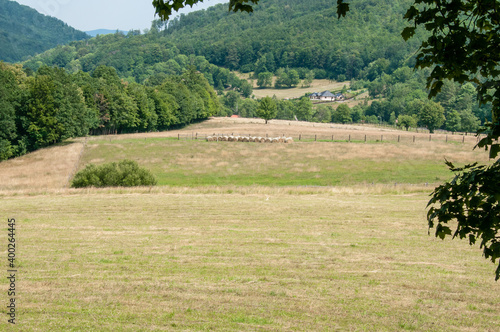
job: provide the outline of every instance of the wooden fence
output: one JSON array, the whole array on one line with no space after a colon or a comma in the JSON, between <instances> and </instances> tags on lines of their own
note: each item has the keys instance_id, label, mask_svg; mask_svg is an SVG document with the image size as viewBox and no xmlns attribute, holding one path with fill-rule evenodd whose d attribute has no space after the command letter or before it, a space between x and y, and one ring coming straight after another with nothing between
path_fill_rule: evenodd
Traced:
<instances>
[{"instance_id":1,"label":"wooden fence","mask_svg":"<svg viewBox=\"0 0 500 332\"><path fill-rule=\"evenodd\" d=\"M194 132L190 134L177 134L177 140L206 140L207 136L216 137L231 136L254 137L292 137L295 142L351 142L355 143L370 142L382 142L405 143L430 142L469 143L476 143L483 137L472 134L415 134L417 135L407 134L384 133L378 134L348 133L340 133L328 135L322 134L297 134L291 135L286 133L276 134L278 133L268 134L238 133L220 133L204 134Z\"/></svg>"}]
</instances>

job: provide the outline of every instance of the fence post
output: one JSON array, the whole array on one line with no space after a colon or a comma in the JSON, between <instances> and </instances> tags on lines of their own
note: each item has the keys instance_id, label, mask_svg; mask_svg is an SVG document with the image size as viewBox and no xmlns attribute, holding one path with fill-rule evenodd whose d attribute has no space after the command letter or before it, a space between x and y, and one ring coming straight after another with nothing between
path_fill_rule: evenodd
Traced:
<instances>
[{"instance_id":1,"label":"fence post","mask_svg":"<svg viewBox=\"0 0 500 332\"><path fill-rule=\"evenodd\" d=\"M415 136L413 136L413 144L415 141Z\"/></svg>"},{"instance_id":2,"label":"fence post","mask_svg":"<svg viewBox=\"0 0 500 332\"><path fill-rule=\"evenodd\" d=\"M315 135L315 142L317 139L317 135Z\"/></svg>"},{"instance_id":3,"label":"fence post","mask_svg":"<svg viewBox=\"0 0 500 332\"><path fill-rule=\"evenodd\" d=\"M463 134L463 138L462 143L464 143L465 137Z\"/></svg>"},{"instance_id":4,"label":"fence post","mask_svg":"<svg viewBox=\"0 0 500 332\"><path fill-rule=\"evenodd\" d=\"M367 140L367 136L365 133L364 141L366 144Z\"/></svg>"},{"instance_id":5,"label":"fence post","mask_svg":"<svg viewBox=\"0 0 500 332\"><path fill-rule=\"evenodd\" d=\"M178 134L178 140L180 140L180 134Z\"/></svg>"},{"instance_id":6,"label":"fence post","mask_svg":"<svg viewBox=\"0 0 500 332\"><path fill-rule=\"evenodd\" d=\"M400 135L398 135L398 144L400 141Z\"/></svg>"},{"instance_id":7,"label":"fence post","mask_svg":"<svg viewBox=\"0 0 500 332\"><path fill-rule=\"evenodd\" d=\"M351 142L351 135L349 133L349 137L348 141Z\"/></svg>"},{"instance_id":8,"label":"fence post","mask_svg":"<svg viewBox=\"0 0 500 332\"><path fill-rule=\"evenodd\" d=\"M333 143L334 138L333 134L332 137L332 141Z\"/></svg>"},{"instance_id":9,"label":"fence post","mask_svg":"<svg viewBox=\"0 0 500 332\"><path fill-rule=\"evenodd\" d=\"M301 134L299 134L299 142L301 139Z\"/></svg>"},{"instance_id":10,"label":"fence post","mask_svg":"<svg viewBox=\"0 0 500 332\"><path fill-rule=\"evenodd\" d=\"M429 143L431 140L431 135L429 135Z\"/></svg>"},{"instance_id":11,"label":"fence post","mask_svg":"<svg viewBox=\"0 0 500 332\"><path fill-rule=\"evenodd\" d=\"M381 142L383 142L383 135L381 135Z\"/></svg>"},{"instance_id":12,"label":"fence post","mask_svg":"<svg viewBox=\"0 0 500 332\"><path fill-rule=\"evenodd\" d=\"M446 135L446 142L448 142L448 135Z\"/></svg>"}]
</instances>

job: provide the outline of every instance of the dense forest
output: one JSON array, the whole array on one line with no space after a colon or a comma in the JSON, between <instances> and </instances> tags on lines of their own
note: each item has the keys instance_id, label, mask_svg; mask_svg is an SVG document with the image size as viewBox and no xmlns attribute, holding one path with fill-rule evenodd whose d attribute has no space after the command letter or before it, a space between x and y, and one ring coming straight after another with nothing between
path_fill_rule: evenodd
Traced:
<instances>
[{"instance_id":1,"label":"dense forest","mask_svg":"<svg viewBox=\"0 0 500 332\"><path fill-rule=\"evenodd\" d=\"M0 0L0 60L11 62L17 62L44 51L72 41L86 39L90 37L85 33L77 30L69 26L65 23L55 18L40 14L35 10L27 6L21 5L15 1L5 0Z\"/></svg>"},{"instance_id":2,"label":"dense forest","mask_svg":"<svg viewBox=\"0 0 500 332\"><path fill-rule=\"evenodd\" d=\"M207 118L220 110L219 101L214 90L203 75L192 68L187 70L181 75L168 77L156 85L148 86L122 81L113 67L99 66L90 74L82 71L72 74L61 68L44 66L28 76L20 65L10 65L0 61L0 160L11 158L61 141L71 137L85 136L90 133L98 134L164 130Z\"/></svg>"},{"instance_id":3,"label":"dense forest","mask_svg":"<svg viewBox=\"0 0 500 332\"><path fill-rule=\"evenodd\" d=\"M411 0L385 1L369 1L353 0L351 6L356 8L346 17L338 21L334 4L329 0L261 0L253 13L228 13L227 4L217 5L201 11L194 12L168 22L154 21L150 30L143 34L139 31L100 37L87 41L72 43L68 46L58 48L29 60L25 65L35 70L43 64L64 67L71 71L80 69L89 72L99 65L115 66L120 77L134 80L140 84L150 76L160 73L178 73L183 61L174 57L180 54L203 56L210 64L243 72L255 71L256 76L262 72L275 72L281 68L297 68L302 80L306 72L313 70L316 78L330 78L340 80L366 77L372 80L375 73L369 69L380 61L389 63L386 67L375 66L389 74L401 65L413 65L413 55L419 44L419 39L415 38L409 43L404 42L400 34L405 25L403 15ZM217 77L206 77L217 87L219 81ZM196 68L204 73L203 68Z\"/></svg>"},{"instance_id":4,"label":"dense forest","mask_svg":"<svg viewBox=\"0 0 500 332\"><path fill-rule=\"evenodd\" d=\"M158 36L153 32L143 35L138 31L131 31L126 34L119 32L107 35L100 35L92 39L81 42L75 42L49 50L38 56L24 63L25 67L34 71L44 65L62 67L71 73L75 73L81 70L85 72L92 72L98 67L103 65L115 68L119 77L129 82L133 82L154 85L163 80L170 75L181 75L189 66L193 66L204 74L210 84L219 90L230 89L236 89L248 98L252 93L252 86L245 80L241 80L228 69L211 64L202 56L189 55L181 54L179 50L171 44L160 42Z\"/></svg>"},{"instance_id":5,"label":"dense forest","mask_svg":"<svg viewBox=\"0 0 500 332\"><path fill-rule=\"evenodd\" d=\"M346 17L338 20L334 3L330 0L261 0L252 13L228 13L223 5L182 16L169 22L162 32L183 53L203 54L211 63L231 69L247 72L254 71L258 73L264 71L274 72L279 68L307 68L315 71L317 78L331 78L339 80L357 78L376 60L385 59L389 61L388 71L392 71L404 64L412 65L412 56L419 44L418 37L406 44L399 34L406 25L402 17L412 1L404 0L356 0L350 1L351 11Z\"/></svg>"}]
</instances>

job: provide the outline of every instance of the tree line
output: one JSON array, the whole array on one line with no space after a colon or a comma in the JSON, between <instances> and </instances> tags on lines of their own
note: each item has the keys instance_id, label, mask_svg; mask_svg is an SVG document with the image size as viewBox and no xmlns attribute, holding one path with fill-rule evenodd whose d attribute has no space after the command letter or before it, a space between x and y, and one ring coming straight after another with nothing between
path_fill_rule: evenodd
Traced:
<instances>
[{"instance_id":1,"label":"tree line","mask_svg":"<svg viewBox=\"0 0 500 332\"><path fill-rule=\"evenodd\" d=\"M193 66L204 75L208 82L218 90L231 89L237 90L245 97L251 96L253 90L252 85L245 80L239 78L227 68L222 68L211 63L202 55L183 55L176 46L164 38L160 38L157 32L153 30L144 35L139 31L130 31L126 34L119 32L107 35L100 35L87 41L76 41L64 46L59 46L34 57L23 63L24 67L34 72L43 66L57 66L65 69L72 74L79 71L94 72L98 66L106 66L115 68L118 76L128 82L150 85L157 85L169 76L182 74L186 69Z\"/></svg>"},{"instance_id":2,"label":"tree line","mask_svg":"<svg viewBox=\"0 0 500 332\"><path fill-rule=\"evenodd\" d=\"M155 84L146 84L131 83L121 80L113 67L99 66L91 74L80 71L72 74L61 68L42 66L36 72L28 74L21 65L10 65L0 61L0 160L11 158L74 137L84 136L89 134L124 133L165 130L170 128L182 126L204 119L219 112L220 106L216 93L203 74L191 68L180 75L169 76Z\"/></svg>"}]
</instances>

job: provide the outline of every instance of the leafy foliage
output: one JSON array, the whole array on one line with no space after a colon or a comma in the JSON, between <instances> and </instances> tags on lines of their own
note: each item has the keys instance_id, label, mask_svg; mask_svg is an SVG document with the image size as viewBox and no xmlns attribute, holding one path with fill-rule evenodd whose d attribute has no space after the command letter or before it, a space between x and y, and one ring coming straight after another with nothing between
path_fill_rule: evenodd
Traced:
<instances>
[{"instance_id":1,"label":"leafy foliage","mask_svg":"<svg viewBox=\"0 0 500 332\"><path fill-rule=\"evenodd\" d=\"M432 101L426 101L419 112L419 122L423 125L429 129L430 133L434 133L435 129L440 127L444 123L445 119L444 112L444 108L439 104Z\"/></svg>"},{"instance_id":2,"label":"leafy foliage","mask_svg":"<svg viewBox=\"0 0 500 332\"><path fill-rule=\"evenodd\" d=\"M488 167L481 165L474 164L459 168L448 162L449 167L456 175L453 180L436 188L428 205L431 206L428 212L429 228L436 227L435 235L443 239L452 233L449 222L457 219L456 229L452 237L468 238L470 245L474 244L479 240L485 258L490 258L494 264L500 256L500 195L499 191L500 185L500 161L497 161ZM496 270L496 280L500 279L500 261ZM434 204L438 204L437 208Z\"/></svg>"},{"instance_id":3,"label":"leafy foliage","mask_svg":"<svg viewBox=\"0 0 500 332\"><path fill-rule=\"evenodd\" d=\"M268 121L276 117L277 113L277 107L275 101L270 97L264 97L260 102L258 107L256 111L256 115L261 118L264 119L267 125Z\"/></svg>"},{"instance_id":4,"label":"leafy foliage","mask_svg":"<svg viewBox=\"0 0 500 332\"><path fill-rule=\"evenodd\" d=\"M407 40L413 36L417 28L422 27L430 33L430 37L424 41L417 55L416 66L420 68L433 68L427 80L430 96L436 96L445 85L446 79L461 83L468 82L475 84L478 94L478 98L482 103L491 102L491 123L485 125L487 135L477 145L490 150L490 158L496 158L500 150L498 140L500 133L499 117L500 113L500 2L493 0L454 0L450 1L438 0L416 0L406 13L405 18L414 22L414 26L405 28L401 35ZM432 228L437 219L436 236L443 238L451 233L450 228L444 224L456 218L458 225L453 237L468 238L471 245L480 239L480 245L486 258L490 258L494 262L500 257L499 228L500 169L499 159L489 167L482 165L469 165L462 168L456 168L449 162L449 168L458 173L452 181L436 188L429 205L437 203L439 207L431 207L428 215L429 227ZM471 116L467 109L461 119L464 125L472 128L478 124ZM500 279L500 263L496 270L496 280ZM461 100L461 105L467 104L467 99L465 94Z\"/></svg>"},{"instance_id":5,"label":"leafy foliage","mask_svg":"<svg viewBox=\"0 0 500 332\"><path fill-rule=\"evenodd\" d=\"M128 187L133 186L151 186L156 185L157 182L151 172L143 168L140 168L137 162L130 160L124 160L118 163L110 163L97 166L93 164L89 164L81 171L76 174L71 185L73 188L94 187L99 187L122 186Z\"/></svg>"},{"instance_id":6,"label":"leafy foliage","mask_svg":"<svg viewBox=\"0 0 500 332\"><path fill-rule=\"evenodd\" d=\"M97 37L84 42L74 42L69 45L57 47L32 58L24 63L24 66L36 72L43 65L63 67L70 73L76 73L82 71L91 73L101 66L112 67L116 70L118 77L129 82L134 82L151 86L159 85L169 76L181 75L185 71L192 67L201 72L212 86L218 89L234 89L247 96L252 95L252 87L246 80L240 79L228 69L219 67L209 63L204 56L191 55L187 56L183 54L164 36L160 36L158 32L152 31L146 35L137 34L132 31L126 35L119 33Z\"/></svg>"},{"instance_id":7,"label":"leafy foliage","mask_svg":"<svg viewBox=\"0 0 500 332\"><path fill-rule=\"evenodd\" d=\"M407 40L413 36L418 28L423 28L432 34L427 40L423 42L417 56L416 66L420 68L432 67L432 71L427 80L427 85L430 90L430 96L436 96L443 86L446 78L460 83L469 82L476 84L479 98L483 103L492 102L492 123L488 125L488 136L479 142L479 147L490 148L490 157L495 158L500 150L500 145L494 141L498 139L500 134L500 65L500 2L493 0L455 0L451 1L437 0L417 0L407 11L405 17L408 21L413 21L414 25L403 30L402 36Z\"/></svg>"}]
</instances>

